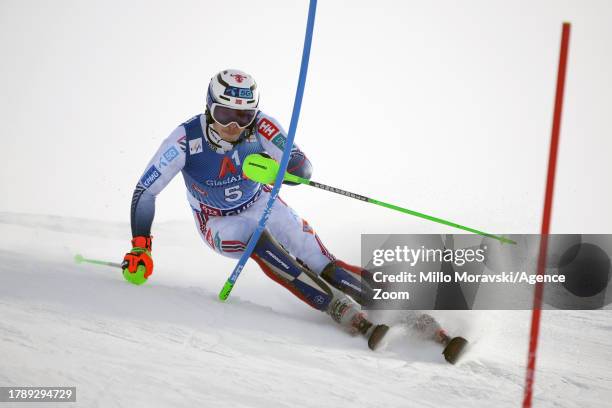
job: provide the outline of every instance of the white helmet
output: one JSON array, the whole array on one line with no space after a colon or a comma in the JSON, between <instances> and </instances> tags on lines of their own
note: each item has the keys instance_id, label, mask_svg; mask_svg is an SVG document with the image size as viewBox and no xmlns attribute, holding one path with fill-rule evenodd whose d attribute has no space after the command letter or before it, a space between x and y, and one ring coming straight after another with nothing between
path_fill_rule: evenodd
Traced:
<instances>
[{"instance_id":1,"label":"white helmet","mask_svg":"<svg viewBox=\"0 0 612 408\"><path fill-rule=\"evenodd\" d=\"M233 69L228 69L220 72L213 77L210 82L207 94L207 112L213 120L225 126L233 122L242 128L251 125L257 114L258 110L259 95L255 81L250 75L242 71Z\"/></svg>"}]
</instances>

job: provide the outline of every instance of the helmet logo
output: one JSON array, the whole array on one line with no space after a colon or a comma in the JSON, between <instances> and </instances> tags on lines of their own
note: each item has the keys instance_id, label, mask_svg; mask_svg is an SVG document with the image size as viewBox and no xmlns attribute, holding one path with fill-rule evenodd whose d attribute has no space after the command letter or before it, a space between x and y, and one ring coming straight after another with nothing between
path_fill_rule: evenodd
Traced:
<instances>
[{"instance_id":1,"label":"helmet logo","mask_svg":"<svg viewBox=\"0 0 612 408\"><path fill-rule=\"evenodd\" d=\"M228 86L224 91L224 95L229 96L236 98L253 98L253 93L250 89L246 88L238 88L230 86Z\"/></svg>"},{"instance_id":2,"label":"helmet logo","mask_svg":"<svg viewBox=\"0 0 612 408\"><path fill-rule=\"evenodd\" d=\"M234 78L238 83L242 83L247 77L241 74L230 74L230 76Z\"/></svg>"}]
</instances>

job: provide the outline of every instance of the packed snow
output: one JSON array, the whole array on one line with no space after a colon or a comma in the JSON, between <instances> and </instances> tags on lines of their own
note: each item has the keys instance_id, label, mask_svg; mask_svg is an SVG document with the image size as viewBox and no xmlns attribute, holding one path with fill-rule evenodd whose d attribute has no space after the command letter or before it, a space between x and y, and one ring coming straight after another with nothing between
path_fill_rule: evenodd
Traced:
<instances>
[{"instance_id":1,"label":"packed snow","mask_svg":"<svg viewBox=\"0 0 612 408\"><path fill-rule=\"evenodd\" d=\"M216 296L235 262L213 254L200 240L193 225L182 221L162 223L155 229L160 236L154 243L155 273L141 288L125 283L118 268L73 263L74 254L120 262L130 236L128 224L39 215L0 213L0 384L15 386L77 386L77 406L90 407L222 406L243 407L508 407L521 405L530 319L530 311L431 312L451 333L464 335L472 342L463 359L454 367L445 362L437 345L421 339L401 324L393 326L386 348L376 352L368 350L365 340L343 332L325 315L311 309L262 274L254 263L249 263L228 302L222 304ZM543 315L534 401L536 407L603 407L612 397L611 310L590 311L545 311ZM391 323L399 320L397 312L371 316Z\"/></svg>"}]
</instances>

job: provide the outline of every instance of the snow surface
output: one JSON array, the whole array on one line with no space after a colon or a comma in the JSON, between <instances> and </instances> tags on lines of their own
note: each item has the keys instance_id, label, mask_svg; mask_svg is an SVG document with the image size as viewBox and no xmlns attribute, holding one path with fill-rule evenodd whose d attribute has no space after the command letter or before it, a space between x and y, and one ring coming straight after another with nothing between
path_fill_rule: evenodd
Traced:
<instances>
[{"instance_id":1,"label":"snow surface","mask_svg":"<svg viewBox=\"0 0 612 408\"><path fill-rule=\"evenodd\" d=\"M466 335L471 341L470 351L456 367L444 362L438 346L417 338L400 325L393 327L387 348L375 353L368 350L364 340L342 332L324 315L308 308L249 264L228 303L220 303L216 297L234 262L215 255L200 242L191 225L183 222L163 223L156 228L161 238L153 244L157 270L146 285L139 287L126 284L117 269L92 265L75 265L73 254L118 261L127 248L128 224L0 212L0 384L18 386L77 386L77 407L229 406L234 407L520 407L524 380L530 311L432 312L453 333ZM612 399L611 350L612 310L594 311L544 311L534 401L535 407L603 407ZM388 314L376 317L388 321L397 320L397 315Z\"/></svg>"}]
</instances>

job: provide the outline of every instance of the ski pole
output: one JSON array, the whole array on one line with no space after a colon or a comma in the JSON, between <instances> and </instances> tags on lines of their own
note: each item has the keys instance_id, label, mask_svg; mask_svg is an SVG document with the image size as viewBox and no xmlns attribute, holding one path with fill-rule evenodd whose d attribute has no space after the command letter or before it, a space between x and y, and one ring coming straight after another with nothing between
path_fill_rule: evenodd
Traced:
<instances>
[{"instance_id":1,"label":"ski pole","mask_svg":"<svg viewBox=\"0 0 612 408\"><path fill-rule=\"evenodd\" d=\"M121 264L119 263L106 261L90 259L85 258L80 254L76 254L74 257L74 261L78 264L83 263L83 262L92 264L122 268Z\"/></svg>"},{"instance_id":2,"label":"ski pole","mask_svg":"<svg viewBox=\"0 0 612 408\"><path fill-rule=\"evenodd\" d=\"M465 226L443 219L398 206L330 186L314 181L302 178L285 172L284 180L296 183L303 184L321 189L366 202L370 203L435 222L456 228L476 234L498 240L503 243L507 243L516 244L516 242L508 238L492 234ZM245 158L243 165L243 171L248 178L254 181L264 184L268 184L273 183L279 170L279 166L276 161L258 154L251 154Z\"/></svg>"}]
</instances>

